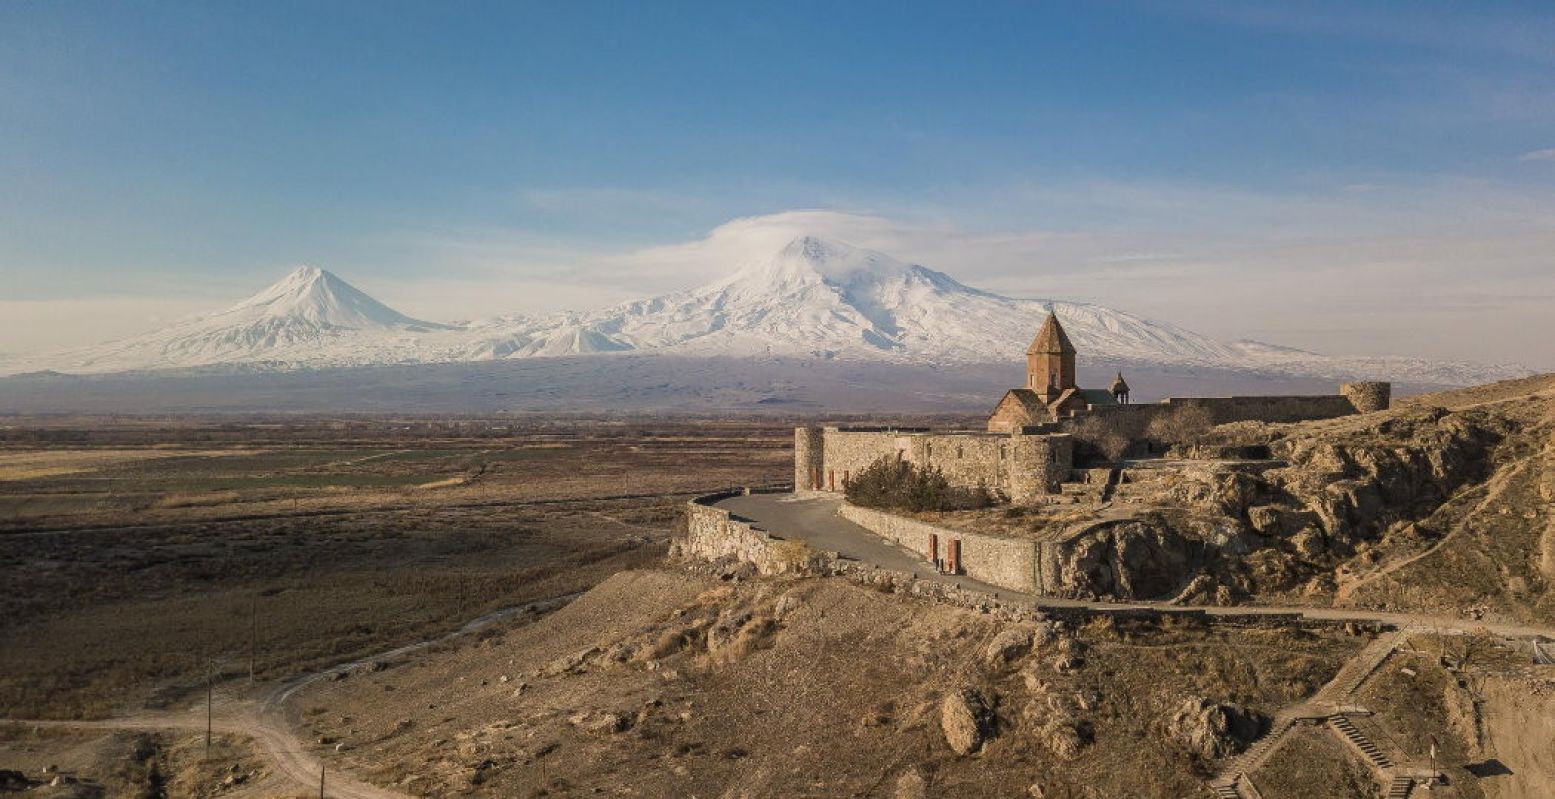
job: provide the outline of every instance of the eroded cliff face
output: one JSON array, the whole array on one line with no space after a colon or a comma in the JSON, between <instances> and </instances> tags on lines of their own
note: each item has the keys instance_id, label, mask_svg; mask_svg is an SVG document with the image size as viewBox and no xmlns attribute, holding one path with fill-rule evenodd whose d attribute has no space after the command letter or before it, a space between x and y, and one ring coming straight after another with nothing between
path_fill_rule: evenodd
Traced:
<instances>
[{"instance_id":1,"label":"eroded cliff face","mask_svg":"<svg viewBox=\"0 0 1555 799\"><path fill-rule=\"evenodd\" d=\"M1204 541L1184 536L1176 527L1159 516L1100 525L1078 537L1061 554L1059 578L1066 594L1079 597L1108 597L1130 599L1150 598L1175 593L1181 585L1203 566L1207 546Z\"/></svg>"},{"instance_id":2,"label":"eroded cliff face","mask_svg":"<svg viewBox=\"0 0 1555 799\"><path fill-rule=\"evenodd\" d=\"M1454 412L1439 408L1426 408L1332 422L1296 425L1236 425L1231 432L1237 439L1260 440L1285 467L1255 469L1189 466L1138 475L1123 493L1146 509L1131 517L1100 522L1071 541L1061 554L1060 575L1066 594L1127 599L1179 597L1185 600L1222 602L1249 595L1303 589L1309 592L1333 589L1335 568L1392 531L1403 529L1420 542L1441 535L1432 517L1448 502L1469 500L1497 469L1499 450L1521 427L1510 415L1477 409ZM1555 570L1555 553L1545 557Z\"/></svg>"},{"instance_id":3,"label":"eroded cliff face","mask_svg":"<svg viewBox=\"0 0 1555 799\"><path fill-rule=\"evenodd\" d=\"M1508 418L1480 411L1455 413L1435 408L1381 420L1366 428L1296 434L1274 443L1270 450L1291 465L1265 474L1269 484L1260 492L1273 500L1249 515L1249 522L1265 534L1293 535L1313 526L1323 534L1326 544L1341 554L1392 525L1423 520L1465 486L1483 481L1493 470L1493 452L1516 427Z\"/></svg>"}]
</instances>

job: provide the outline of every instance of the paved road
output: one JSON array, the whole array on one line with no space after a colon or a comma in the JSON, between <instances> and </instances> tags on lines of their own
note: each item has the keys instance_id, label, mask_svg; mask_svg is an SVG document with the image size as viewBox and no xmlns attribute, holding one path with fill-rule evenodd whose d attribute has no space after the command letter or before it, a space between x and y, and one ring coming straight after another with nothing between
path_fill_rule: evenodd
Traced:
<instances>
[{"instance_id":1,"label":"paved road","mask_svg":"<svg viewBox=\"0 0 1555 799\"><path fill-rule=\"evenodd\" d=\"M836 552L844 558L870 563L891 570L913 573L973 590L1010 595L1017 593L960 575L942 575L935 572L931 564L919 555L899 546L840 516L837 512L841 501L834 498L799 498L791 494L756 494L727 498L716 505L780 537L802 539L815 549Z\"/></svg>"},{"instance_id":2,"label":"paved road","mask_svg":"<svg viewBox=\"0 0 1555 799\"><path fill-rule=\"evenodd\" d=\"M778 537L801 539L815 547L893 570L914 572L921 578L950 582L971 589L997 593L1002 598L1015 598L1033 602L1040 607L1078 607L1096 609L1149 608L1176 610L1191 608L1212 615L1240 616L1250 614L1280 615L1298 614L1311 619L1384 623L1399 627L1414 625L1445 630L1464 631L1483 630L1510 638L1555 637L1555 626L1496 623L1466 618L1388 612L1354 608L1332 608L1289 606L1187 606L1158 601L1115 602L1077 600L1024 593L992 586L961 576L938 575L923 558L837 515L841 500L835 496L800 497L790 494L761 494L728 498L716 504Z\"/></svg>"}]
</instances>

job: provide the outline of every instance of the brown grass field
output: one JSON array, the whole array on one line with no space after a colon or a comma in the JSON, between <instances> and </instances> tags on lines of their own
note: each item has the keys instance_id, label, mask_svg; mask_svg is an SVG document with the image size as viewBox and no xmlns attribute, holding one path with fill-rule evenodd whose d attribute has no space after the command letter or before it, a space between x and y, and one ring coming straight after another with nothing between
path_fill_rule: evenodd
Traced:
<instances>
[{"instance_id":1,"label":"brown grass field","mask_svg":"<svg viewBox=\"0 0 1555 799\"><path fill-rule=\"evenodd\" d=\"M202 685L206 675L275 678L444 632L494 609L585 589L610 574L660 557L679 502L690 492L781 478L787 469L789 431L774 423L651 423L622 420L72 420L15 420L0 430L0 623L0 717L96 718L130 706L171 702Z\"/></svg>"}]
</instances>

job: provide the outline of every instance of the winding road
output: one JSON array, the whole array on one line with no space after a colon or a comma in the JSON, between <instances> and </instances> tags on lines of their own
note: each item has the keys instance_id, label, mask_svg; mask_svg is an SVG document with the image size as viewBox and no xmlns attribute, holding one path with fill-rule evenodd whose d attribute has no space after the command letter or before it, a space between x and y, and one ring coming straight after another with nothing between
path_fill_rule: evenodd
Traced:
<instances>
[{"instance_id":1,"label":"winding road","mask_svg":"<svg viewBox=\"0 0 1555 799\"><path fill-rule=\"evenodd\" d=\"M470 635L500 621L527 612L549 612L581 595L575 592L498 610L474 619L453 632L319 670L267 688L254 696L223 696L211 721L213 732L251 737L279 773L310 792L318 788L322 764L307 748L290 723L285 704L297 691L334 674L349 671L373 662L398 658L458 637ZM100 720L80 720L0 719L0 724L38 728L112 730L161 730L204 731L208 722L203 707L177 712L147 712ZM356 780L343 773L331 771L326 774L324 796L333 799L409 799L408 795Z\"/></svg>"}]
</instances>

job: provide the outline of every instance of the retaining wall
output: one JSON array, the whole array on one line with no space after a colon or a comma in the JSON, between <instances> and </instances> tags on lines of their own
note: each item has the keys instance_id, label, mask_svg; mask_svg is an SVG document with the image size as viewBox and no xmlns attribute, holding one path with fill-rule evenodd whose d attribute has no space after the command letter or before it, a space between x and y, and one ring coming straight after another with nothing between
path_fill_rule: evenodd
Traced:
<instances>
[{"instance_id":1,"label":"retaining wall","mask_svg":"<svg viewBox=\"0 0 1555 799\"><path fill-rule=\"evenodd\" d=\"M727 510L710 506L714 502L746 492L739 490L714 494L688 502L685 509L687 520L685 537L672 544L671 555L711 561L730 558L753 564L761 575L806 572L818 555L803 542L777 538L747 522L735 520Z\"/></svg>"},{"instance_id":2,"label":"retaining wall","mask_svg":"<svg viewBox=\"0 0 1555 799\"><path fill-rule=\"evenodd\" d=\"M949 540L960 539L960 565L966 576L996 586L1026 593L1039 593L1042 587L1038 580L1038 548L1035 542L1007 539L949 529L893 514L843 503L839 511L843 517L915 553L927 562L930 535L938 536L940 556L944 557Z\"/></svg>"},{"instance_id":3,"label":"retaining wall","mask_svg":"<svg viewBox=\"0 0 1555 799\"><path fill-rule=\"evenodd\" d=\"M991 595L908 573L884 569L865 562L838 559L834 553L815 552L800 542L778 539L749 524L733 520L728 513L709 504L746 491L735 490L702 497L687 503L688 527L686 537L673 542L670 555L690 560L716 561L730 556L752 564L763 574L788 574L843 577L862 584L1022 621L1050 618L1080 622L1105 615L1120 618L1160 618L1173 615L1200 618L1210 623L1255 626L1295 624L1310 628L1330 627L1352 623L1344 618L1316 618L1297 613L1262 614L1256 613L1217 614L1189 606L1178 608L1121 604L1114 606L1062 606L1038 607L1034 602L1004 595ZM804 548L806 557L797 559L781 556L780 551L794 545ZM962 539L987 537L943 531L943 535L959 535ZM1374 622L1364 622L1381 630L1389 626ZM854 512L881 513L865 509L853 508ZM977 578L998 586L992 579Z\"/></svg>"}]
</instances>

